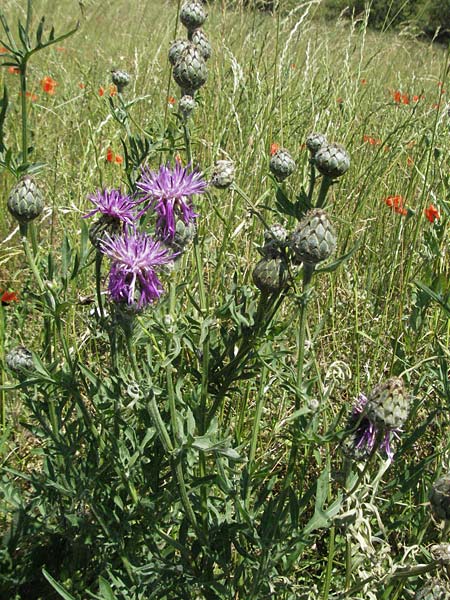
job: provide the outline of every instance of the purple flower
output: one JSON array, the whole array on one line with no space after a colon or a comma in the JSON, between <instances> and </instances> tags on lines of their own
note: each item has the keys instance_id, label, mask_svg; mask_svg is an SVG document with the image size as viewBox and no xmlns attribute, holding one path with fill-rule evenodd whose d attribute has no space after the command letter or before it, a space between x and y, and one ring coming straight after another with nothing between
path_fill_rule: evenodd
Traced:
<instances>
[{"instance_id":1,"label":"purple flower","mask_svg":"<svg viewBox=\"0 0 450 600\"><path fill-rule=\"evenodd\" d=\"M112 261L109 277L109 292L113 302L124 303L139 310L158 299L163 292L163 287L155 272L157 268L170 262L173 257L162 243L155 240L145 233L134 232L125 234L119 237L112 237L107 234L101 242L101 249Z\"/></svg>"},{"instance_id":2,"label":"purple flower","mask_svg":"<svg viewBox=\"0 0 450 600\"><path fill-rule=\"evenodd\" d=\"M196 169L188 174L187 168L183 168L177 161L173 170L167 162L167 166L161 165L158 172L152 171L147 167L143 167L141 178L136 185L144 194L142 202L149 200L148 204L139 214L143 214L149 207L153 207L158 215L156 226L159 233L163 239L169 238L173 239L176 232L176 219L177 215L187 225L198 217L193 208L192 199L193 194L203 194L208 184L202 177L202 173Z\"/></svg>"},{"instance_id":3,"label":"purple flower","mask_svg":"<svg viewBox=\"0 0 450 600\"><path fill-rule=\"evenodd\" d=\"M97 213L128 224L132 225L136 217L133 211L136 205L134 201L129 197L123 194L120 189L105 189L101 191L97 190L96 194L89 197L89 200L94 204L95 208L83 217L86 218L90 217Z\"/></svg>"},{"instance_id":4,"label":"purple flower","mask_svg":"<svg viewBox=\"0 0 450 600\"><path fill-rule=\"evenodd\" d=\"M366 406L368 399L364 394L360 394L353 408L349 421L349 427L352 431L352 439L351 448L346 449L357 458L365 458L369 456L377 444L379 449L383 450L392 462L394 454L391 446L392 437L399 438L400 429L396 428L387 428L381 429L379 426L369 419L366 413Z\"/></svg>"}]
</instances>

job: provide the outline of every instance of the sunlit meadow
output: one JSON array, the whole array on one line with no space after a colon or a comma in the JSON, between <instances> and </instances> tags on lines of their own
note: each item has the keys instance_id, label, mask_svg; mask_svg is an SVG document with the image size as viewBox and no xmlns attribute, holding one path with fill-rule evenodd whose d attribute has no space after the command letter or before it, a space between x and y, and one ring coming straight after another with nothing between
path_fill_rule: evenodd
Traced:
<instances>
[{"instance_id":1,"label":"sunlit meadow","mask_svg":"<svg viewBox=\"0 0 450 600\"><path fill-rule=\"evenodd\" d=\"M321 1L281 2L274 15L243 7L240 2L116 1L4 1L0 9L0 193L3 209L0 213L0 598L21 600L268 599L447 599L450 558L449 371L450 307L448 235L450 200L450 90L448 50L414 38L411 31L375 33L366 28L366 14L324 23ZM202 27L213 51L209 60L197 56L198 25L183 25L188 10L209 13ZM169 61L173 41L189 37L193 45Z\"/></svg>"}]
</instances>

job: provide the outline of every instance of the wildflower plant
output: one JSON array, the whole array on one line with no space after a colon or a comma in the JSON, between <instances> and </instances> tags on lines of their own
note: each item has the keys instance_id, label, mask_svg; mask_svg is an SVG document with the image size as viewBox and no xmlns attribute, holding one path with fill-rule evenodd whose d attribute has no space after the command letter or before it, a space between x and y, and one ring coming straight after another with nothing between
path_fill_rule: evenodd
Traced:
<instances>
[{"instance_id":1,"label":"wildflower plant","mask_svg":"<svg viewBox=\"0 0 450 600\"><path fill-rule=\"evenodd\" d=\"M444 437L433 416L448 412L448 358L444 347L439 355L439 381L423 376L429 388L417 398L413 391L417 363L398 351L407 317L399 300L397 320L392 326L387 309L373 333L379 313L344 324L353 296L362 295L371 309L369 294L358 281L353 238L358 234L363 252L383 253L367 241L368 231L353 228L366 185L353 185L354 151L328 139L336 124L330 122L327 133L308 133L310 125L295 113L296 129L303 133L297 147L288 136L288 120L276 144L264 138L265 155L257 165L254 139L249 139L249 162L237 154L231 162L235 141L227 131L211 140L200 124L208 102L206 61L211 49L202 28L206 19L205 5L195 0L180 4L179 18L188 31L186 43L175 42L169 50L168 87L160 95L160 110L146 111L147 123L139 123L133 91L141 84L122 69L111 72L118 92L109 99L110 116L101 115L97 132L102 160L90 165L95 183L76 209L75 241L63 230L60 242L41 227L41 245L23 238L25 285L17 293L26 299L26 309L4 290L18 288L2 281L0 311L2 434L7 437L6 397L19 398L33 451L23 460L9 453L0 480L0 505L6 542L0 550L0 594L22 597L30 581L69 600L84 597L144 600L148 598L263 599L376 597L372 589L383 589L380 599L399 598L406 584L408 598L422 585L418 578L439 569L439 561L425 554L435 534L427 510L430 456L416 450L417 440L432 429L432 445ZM37 195L29 179L22 190L13 189L11 207L24 222L39 214L51 194ZM444 248L445 201L429 215L416 214ZM119 124L125 166L112 169L114 140L105 142L103 124ZM378 279L378 305L390 304L384 292L385 279L409 275L402 256L404 242L394 268ZM182 88L177 112L168 110L172 72ZM429 500L447 509L447 481L436 485ZM35 336L13 329L19 318L29 322L31 313L38 324ZM438 390L440 402L426 417L426 400ZM383 203L372 206L371 221L382 221ZM445 295L430 290L444 312L450 310ZM366 395L360 391L375 375L380 382ZM392 199L391 209L403 210L406 202ZM417 516L405 504L408 497L417 504ZM354 356L355 371L346 363L347 355ZM390 338L374 339L384 327ZM239 69L233 62L236 89ZM423 553L425 565L413 563ZM436 365L426 358L431 374ZM283 116L284 110L266 112Z\"/></svg>"}]
</instances>

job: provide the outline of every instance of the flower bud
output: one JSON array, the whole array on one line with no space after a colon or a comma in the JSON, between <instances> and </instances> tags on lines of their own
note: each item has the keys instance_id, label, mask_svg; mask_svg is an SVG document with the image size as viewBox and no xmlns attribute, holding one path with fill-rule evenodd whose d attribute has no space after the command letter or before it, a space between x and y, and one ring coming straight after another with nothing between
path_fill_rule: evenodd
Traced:
<instances>
[{"instance_id":1,"label":"flower bud","mask_svg":"<svg viewBox=\"0 0 450 600\"><path fill-rule=\"evenodd\" d=\"M235 176L235 169L233 161L227 160L219 160L215 163L211 181L211 185L219 189L225 189L229 187L234 182Z\"/></svg>"},{"instance_id":2,"label":"flower bud","mask_svg":"<svg viewBox=\"0 0 450 600\"><path fill-rule=\"evenodd\" d=\"M30 176L26 175L14 186L10 192L7 202L7 206L10 213L22 224L28 223L38 217L42 212L44 205L43 196L34 179Z\"/></svg>"},{"instance_id":3,"label":"flower bud","mask_svg":"<svg viewBox=\"0 0 450 600\"><path fill-rule=\"evenodd\" d=\"M327 259L335 252L336 246L336 234L334 228L329 220L326 212L322 209L313 209L308 211L299 224L296 230L290 237L290 246L294 254L294 262L297 264L301 262L308 264L314 265Z\"/></svg>"},{"instance_id":4,"label":"flower bud","mask_svg":"<svg viewBox=\"0 0 450 600\"><path fill-rule=\"evenodd\" d=\"M296 164L289 152L285 149L278 149L275 153L270 160L269 166L270 170L278 181L280 182L284 180L294 172Z\"/></svg>"},{"instance_id":5,"label":"flower bud","mask_svg":"<svg viewBox=\"0 0 450 600\"><path fill-rule=\"evenodd\" d=\"M255 284L261 292L267 294L279 292L286 287L288 276L287 266L285 260L281 258L262 258L256 265L253 271L253 280Z\"/></svg>"},{"instance_id":6,"label":"flower bud","mask_svg":"<svg viewBox=\"0 0 450 600\"><path fill-rule=\"evenodd\" d=\"M125 87L129 85L131 79L129 74L125 71L116 69L113 69L111 72L113 85L116 85L118 92L121 93Z\"/></svg>"},{"instance_id":7,"label":"flower bud","mask_svg":"<svg viewBox=\"0 0 450 600\"><path fill-rule=\"evenodd\" d=\"M332 143L320 147L314 157L317 169L325 176L331 178L341 177L348 169L350 165L350 158L346 150L341 145Z\"/></svg>"}]
</instances>

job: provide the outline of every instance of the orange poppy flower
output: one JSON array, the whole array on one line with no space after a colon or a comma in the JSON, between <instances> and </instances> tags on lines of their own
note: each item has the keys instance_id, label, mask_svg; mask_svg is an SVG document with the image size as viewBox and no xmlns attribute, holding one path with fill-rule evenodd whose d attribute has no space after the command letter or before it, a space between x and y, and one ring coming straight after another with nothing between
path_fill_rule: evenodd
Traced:
<instances>
[{"instance_id":1,"label":"orange poppy flower","mask_svg":"<svg viewBox=\"0 0 450 600\"><path fill-rule=\"evenodd\" d=\"M360 84L362 85L366 85L367 83L367 79L363 78L361 79L360 80Z\"/></svg>"},{"instance_id":2,"label":"orange poppy flower","mask_svg":"<svg viewBox=\"0 0 450 600\"><path fill-rule=\"evenodd\" d=\"M393 209L393 211L404 216L406 215L408 211L404 206L405 200L401 195L388 196L388 197L384 199L385 204L389 207Z\"/></svg>"},{"instance_id":3,"label":"orange poppy flower","mask_svg":"<svg viewBox=\"0 0 450 600\"><path fill-rule=\"evenodd\" d=\"M2 305L8 305L12 302L17 302L20 300L15 292L9 292L0 290L0 301Z\"/></svg>"},{"instance_id":4,"label":"orange poppy flower","mask_svg":"<svg viewBox=\"0 0 450 600\"><path fill-rule=\"evenodd\" d=\"M8 68L8 72L11 74L18 74L20 73L20 69L17 67L13 66L9 66Z\"/></svg>"},{"instance_id":5,"label":"orange poppy flower","mask_svg":"<svg viewBox=\"0 0 450 600\"><path fill-rule=\"evenodd\" d=\"M176 100L173 96L169 96L168 99L168 105L170 106L174 106L176 102Z\"/></svg>"},{"instance_id":6,"label":"orange poppy flower","mask_svg":"<svg viewBox=\"0 0 450 600\"><path fill-rule=\"evenodd\" d=\"M81 82L79 84L79 88L81 89L85 89L85 84Z\"/></svg>"},{"instance_id":7,"label":"orange poppy flower","mask_svg":"<svg viewBox=\"0 0 450 600\"><path fill-rule=\"evenodd\" d=\"M182 165L182 158L180 154L178 153L176 153L174 159L175 157L175 161L179 164Z\"/></svg>"},{"instance_id":8,"label":"orange poppy flower","mask_svg":"<svg viewBox=\"0 0 450 600\"><path fill-rule=\"evenodd\" d=\"M98 93L101 98L104 95L105 91L103 87L101 85L99 89L98 88Z\"/></svg>"},{"instance_id":9,"label":"orange poppy flower","mask_svg":"<svg viewBox=\"0 0 450 600\"><path fill-rule=\"evenodd\" d=\"M56 87L58 84L52 77L48 76L45 76L41 81L41 87L44 92L49 94L50 95L54 95L56 91Z\"/></svg>"},{"instance_id":10,"label":"orange poppy flower","mask_svg":"<svg viewBox=\"0 0 450 600\"><path fill-rule=\"evenodd\" d=\"M272 143L270 147L270 155L272 156L280 149L280 145L277 143Z\"/></svg>"},{"instance_id":11,"label":"orange poppy flower","mask_svg":"<svg viewBox=\"0 0 450 600\"><path fill-rule=\"evenodd\" d=\"M106 160L109 162L113 162L114 160L114 153L111 147L108 147L106 154Z\"/></svg>"},{"instance_id":12,"label":"orange poppy flower","mask_svg":"<svg viewBox=\"0 0 450 600\"><path fill-rule=\"evenodd\" d=\"M0 48L0 54L4 54L9 52L8 51L7 48L6 48L2 46Z\"/></svg>"},{"instance_id":13,"label":"orange poppy flower","mask_svg":"<svg viewBox=\"0 0 450 600\"><path fill-rule=\"evenodd\" d=\"M109 95L112 97L116 95L117 93L117 86L113 84L110 84L109 89Z\"/></svg>"},{"instance_id":14,"label":"orange poppy flower","mask_svg":"<svg viewBox=\"0 0 450 600\"><path fill-rule=\"evenodd\" d=\"M414 165L414 161L409 155L407 158L407 166L412 166Z\"/></svg>"},{"instance_id":15,"label":"orange poppy flower","mask_svg":"<svg viewBox=\"0 0 450 600\"><path fill-rule=\"evenodd\" d=\"M30 101L34 102L35 101L38 99L38 95L29 91L27 91L25 95L26 95L26 97L30 99Z\"/></svg>"},{"instance_id":16,"label":"orange poppy flower","mask_svg":"<svg viewBox=\"0 0 450 600\"><path fill-rule=\"evenodd\" d=\"M435 220L439 220L440 218L440 214L436 207L432 204L430 204L424 211L425 217L433 224Z\"/></svg>"},{"instance_id":17,"label":"orange poppy flower","mask_svg":"<svg viewBox=\"0 0 450 600\"><path fill-rule=\"evenodd\" d=\"M381 139L370 137L372 136L364 135L363 137L363 141L371 145L379 145L382 143Z\"/></svg>"},{"instance_id":18,"label":"orange poppy flower","mask_svg":"<svg viewBox=\"0 0 450 600\"><path fill-rule=\"evenodd\" d=\"M118 164L122 164L123 162L123 157L119 155L116 154L114 158L115 163Z\"/></svg>"}]
</instances>

